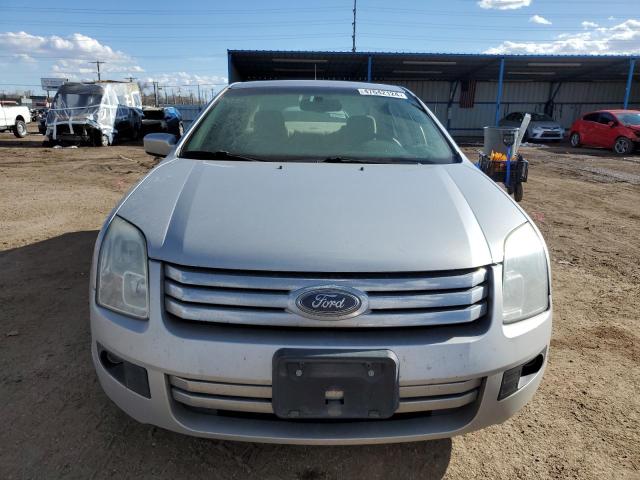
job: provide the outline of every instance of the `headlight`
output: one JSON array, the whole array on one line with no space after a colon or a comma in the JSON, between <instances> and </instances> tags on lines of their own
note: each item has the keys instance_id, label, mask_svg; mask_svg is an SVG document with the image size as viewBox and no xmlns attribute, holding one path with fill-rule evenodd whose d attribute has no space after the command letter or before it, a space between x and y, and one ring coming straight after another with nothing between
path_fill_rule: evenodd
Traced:
<instances>
[{"instance_id":1,"label":"headlight","mask_svg":"<svg viewBox=\"0 0 640 480\"><path fill-rule=\"evenodd\" d=\"M112 310L138 318L148 318L148 288L147 251L145 239L138 229L126 221L116 216L109 225L100 249L97 279L97 303Z\"/></svg>"},{"instance_id":2,"label":"headlight","mask_svg":"<svg viewBox=\"0 0 640 480\"><path fill-rule=\"evenodd\" d=\"M503 323L510 323L525 319L547 310L549 305L549 290L547 264L544 246L532 226L527 223L510 233L505 242L503 277Z\"/></svg>"}]
</instances>

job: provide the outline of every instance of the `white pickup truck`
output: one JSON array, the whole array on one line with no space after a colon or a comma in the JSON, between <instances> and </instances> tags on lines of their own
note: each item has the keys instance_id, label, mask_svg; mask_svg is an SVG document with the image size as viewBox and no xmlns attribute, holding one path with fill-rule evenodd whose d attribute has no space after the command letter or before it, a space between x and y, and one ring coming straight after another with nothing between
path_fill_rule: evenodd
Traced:
<instances>
[{"instance_id":1,"label":"white pickup truck","mask_svg":"<svg viewBox=\"0 0 640 480\"><path fill-rule=\"evenodd\" d=\"M29 108L25 106L3 105L0 102L0 132L11 130L17 138L24 138L27 134L27 124L31 119Z\"/></svg>"}]
</instances>

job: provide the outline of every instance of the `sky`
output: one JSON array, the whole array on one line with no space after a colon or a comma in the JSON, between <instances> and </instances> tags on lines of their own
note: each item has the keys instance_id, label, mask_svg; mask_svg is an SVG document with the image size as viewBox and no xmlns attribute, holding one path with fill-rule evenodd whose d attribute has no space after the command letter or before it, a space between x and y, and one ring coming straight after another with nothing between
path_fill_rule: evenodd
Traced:
<instances>
[{"instance_id":1,"label":"sky","mask_svg":"<svg viewBox=\"0 0 640 480\"><path fill-rule=\"evenodd\" d=\"M205 94L227 82L227 49L317 50L350 51L353 0L302 1L298 0L236 0L232 2L183 0L176 2L110 0L102 3L61 0L54 2L30 1L27 8L19 2L0 0L0 92L31 90L39 94L40 77L61 77L73 80L96 80L96 65L88 62L102 61L102 78L117 80L132 77L146 86L155 81L181 92L193 91L199 83ZM357 0L357 51L487 53L600 54L640 54L640 0L440 0Z\"/></svg>"}]
</instances>

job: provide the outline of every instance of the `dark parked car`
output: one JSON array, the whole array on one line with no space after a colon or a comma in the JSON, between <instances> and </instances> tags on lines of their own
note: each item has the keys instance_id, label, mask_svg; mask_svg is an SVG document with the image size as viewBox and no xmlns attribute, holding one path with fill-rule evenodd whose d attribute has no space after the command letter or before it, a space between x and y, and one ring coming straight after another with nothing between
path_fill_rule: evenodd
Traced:
<instances>
[{"instance_id":1,"label":"dark parked car","mask_svg":"<svg viewBox=\"0 0 640 480\"><path fill-rule=\"evenodd\" d=\"M589 113L576 120L571 127L570 142L573 147L578 147L582 145L612 149L616 153L621 155L630 154L640 142L640 111L632 110L604 110Z\"/></svg>"},{"instance_id":2,"label":"dark parked car","mask_svg":"<svg viewBox=\"0 0 640 480\"><path fill-rule=\"evenodd\" d=\"M174 107L145 107L143 109L144 117L142 121L143 134L158 132L169 133L175 135L178 139L183 135L184 130L181 113Z\"/></svg>"}]
</instances>

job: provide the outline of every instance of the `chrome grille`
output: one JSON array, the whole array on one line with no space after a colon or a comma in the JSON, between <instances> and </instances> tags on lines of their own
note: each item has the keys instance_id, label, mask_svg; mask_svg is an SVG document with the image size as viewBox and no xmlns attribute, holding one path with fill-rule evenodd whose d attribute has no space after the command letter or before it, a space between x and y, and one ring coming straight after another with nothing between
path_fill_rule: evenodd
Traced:
<instances>
[{"instance_id":1,"label":"chrome grille","mask_svg":"<svg viewBox=\"0 0 640 480\"><path fill-rule=\"evenodd\" d=\"M170 375L169 380L172 396L175 401L190 407L214 410L254 413L273 414L271 401L272 389L270 385L251 385L223 383L189 379ZM399 406L395 413L427 412L457 408L473 403L478 397L482 379L473 379L463 381L435 384L400 386L399 393L400 401Z\"/></svg>"},{"instance_id":2,"label":"chrome grille","mask_svg":"<svg viewBox=\"0 0 640 480\"><path fill-rule=\"evenodd\" d=\"M164 269L165 309L179 319L191 321L268 326L307 327L392 327L446 325L473 322L486 314L488 291L488 272L486 268L442 273L352 274L311 274L205 269L165 264ZM308 319L289 310L290 293L303 288L327 285L357 289L368 296L369 310L357 317L334 321Z\"/></svg>"}]
</instances>

